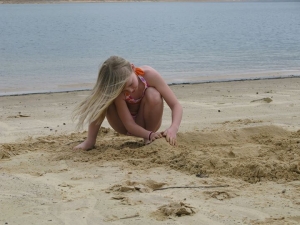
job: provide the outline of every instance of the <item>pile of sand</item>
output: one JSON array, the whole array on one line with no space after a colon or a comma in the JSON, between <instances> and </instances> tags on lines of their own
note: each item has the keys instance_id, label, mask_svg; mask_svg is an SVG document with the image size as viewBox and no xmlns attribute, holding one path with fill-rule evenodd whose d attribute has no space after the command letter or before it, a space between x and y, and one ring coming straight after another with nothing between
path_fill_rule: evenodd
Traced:
<instances>
[{"instance_id":1,"label":"pile of sand","mask_svg":"<svg viewBox=\"0 0 300 225\"><path fill-rule=\"evenodd\" d=\"M274 181L278 182L300 180L300 130L296 132L291 132L275 126L257 126L255 127L248 127L230 130L222 129L207 131L190 132L178 134L178 147L172 147L166 142L164 138L157 140L149 145L143 145L142 140L137 138L119 135L109 128L101 128L95 148L89 151L74 151L72 147L83 141L87 134L85 133L74 133L70 135L50 136L34 139L28 139L22 143L5 144L1 146L0 155L1 158L13 157L11 156L31 152L48 153L47 160L51 162L63 160L71 160L75 162L87 162L98 165L104 162L111 161L121 161L133 169L145 169L157 167L162 167L171 168L182 172L199 176L207 176L212 177L223 176L241 179L250 183L255 183L261 181Z\"/></svg>"}]
</instances>

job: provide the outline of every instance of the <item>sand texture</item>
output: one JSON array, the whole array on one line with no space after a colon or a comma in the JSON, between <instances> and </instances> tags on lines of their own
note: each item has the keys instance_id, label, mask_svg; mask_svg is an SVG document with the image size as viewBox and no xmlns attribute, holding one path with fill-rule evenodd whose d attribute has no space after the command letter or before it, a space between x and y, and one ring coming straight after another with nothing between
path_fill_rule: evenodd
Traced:
<instances>
[{"instance_id":1,"label":"sand texture","mask_svg":"<svg viewBox=\"0 0 300 225\"><path fill-rule=\"evenodd\" d=\"M73 147L84 140L87 135L86 131L75 132L75 125L70 118L73 107L87 95L87 91L0 97L0 220L0 224L161 224L184 224L199 225L240 224L263 225L300 224L300 78L279 79L213 83L170 86L185 109L176 147L170 146L163 138L145 146L140 138L119 135L105 122L100 130L95 148L89 151L73 151ZM170 125L170 111L166 105L161 131Z\"/></svg>"}]
</instances>

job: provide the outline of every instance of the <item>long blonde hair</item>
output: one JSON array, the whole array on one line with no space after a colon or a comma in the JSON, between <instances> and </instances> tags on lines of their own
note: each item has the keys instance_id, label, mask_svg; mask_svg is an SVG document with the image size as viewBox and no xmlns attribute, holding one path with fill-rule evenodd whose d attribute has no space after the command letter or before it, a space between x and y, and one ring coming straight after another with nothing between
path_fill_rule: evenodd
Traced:
<instances>
[{"instance_id":1,"label":"long blonde hair","mask_svg":"<svg viewBox=\"0 0 300 225\"><path fill-rule=\"evenodd\" d=\"M103 63L99 71L97 81L89 96L83 101L74 109L72 118L74 120L78 119L77 128L78 129L82 128L85 122L91 123L95 121L98 124L100 124L105 116L108 107L112 104L115 99L122 91L128 79L133 71L131 65L128 61L121 57L117 56L111 56Z\"/></svg>"}]
</instances>

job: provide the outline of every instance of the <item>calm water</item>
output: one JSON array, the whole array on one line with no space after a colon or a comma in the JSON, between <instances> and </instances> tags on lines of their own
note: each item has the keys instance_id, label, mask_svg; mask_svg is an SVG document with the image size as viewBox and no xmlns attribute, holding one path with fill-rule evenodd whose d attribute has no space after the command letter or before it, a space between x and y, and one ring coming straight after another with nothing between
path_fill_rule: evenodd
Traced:
<instances>
[{"instance_id":1,"label":"calm water","mask_svg":"<svg viewBox=\"0 0 300 225\"><path fill-rule=\"evenodd\" d=\"M121 55L137 65L147 64L155 67L169 83L194 82L268 77L279 76L300 75L300 2L278 2L210 3L180 2L174 3L154 2L140 3L91 3L0 5L0 95L40 92L74 90L91 88L96 79L99 66L109 55Z\"/></svg>"}]
</instances>

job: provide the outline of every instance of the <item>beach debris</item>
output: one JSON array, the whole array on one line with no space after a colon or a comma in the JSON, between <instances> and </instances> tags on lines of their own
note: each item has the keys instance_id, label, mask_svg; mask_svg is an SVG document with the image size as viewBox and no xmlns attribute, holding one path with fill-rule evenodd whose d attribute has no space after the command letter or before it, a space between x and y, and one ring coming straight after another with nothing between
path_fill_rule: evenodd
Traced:
<instances>
[{"instance_id":1,"label":"beach debris","mask_svg":"<svg viewBox=\"0 0 300 225\"><path fill-rule=\"evenodd\" d=\"M125 186L121 186L119 189L120 192L124 192L135 191L136 190L135 187Z\"/></svg>"},{"instance_id":2,"label":"beach debris","mask_svg":"<svg viewBox=\"0 0 300 225\"><path fill-rule=\"evenodd\" d=\"M134 192L149 193L154 190L161 187L167 183L159 182L157 182L153 180L147 180L143 182L140 182L127 180L125 183L126 184L118 184L114 185L108 189L109 191L120 192Z\"/></svg>"},{"instance_id":3,"label":"beach debris","mask_svg":"<svg viewBox=\"0 0 300 225\"><path fill-rule=\"evenodd\" d=\"M128 192L135 191L135 188L131 186L113 185L115 186L112 186L109 190L120 192Z\"/></svg>"},{"instance_id":4,"label":"beach debris","mask_svg":"<svg viewBox=\"0 0 300 225\"><path fill-rule=\"evenodd\" d=\"M207 178L210 176L208 174L200 173L196 174L196 177L201 178Z\"/></svg>"},{"instance_id":5,"label":"beach debris","mask_svg":"<svg viewBox=\"0 0 300 225\"><path fill-rule=\"evenodd\" d=\"M147 181L143 184L152 189L155 189L160 188L166 184L165 182L157 182L153 180L145 180Z\"/></svg>"},{"instance_id":6,"label":"beach debris","mask_svg":"<svg viewBox=\"0 0 300 225\"><path fill-rule=\"evenodd\" d=\"M229 185L216 185L214 186L175 186L171 187L159 188L152 190L154 191L161 190L172 189L187 188L193 189L194 188L206 189L207 188L218 188L225 187L229 187Z\"/></svg>"},{"instance_id":7,"label":"beach debris","mask_svg":"<svg viewBox=\"0 0 300 225\"><path fill-rule=\"evenodd\" d=\"M30 115L21 114L21 112L18 112L19 114L15 116L9 116L6 118L17 118L26 117L30 117Z\"/></svg>"},{"instance_id":8,"label":"beach debris","mask_svg":"<svg viewBox=\"0 0 300 225\"><path fill-rule=\"evenodd\" d=\"M211 198L214 198L218 200L223 201L223 200L233 198L233 196L227 192L225 191L213 191L215 192L210 193L212 192L207 192L209 193Z\"/></svg>"},{"instance_id":9,"label":"beach debris","mask_svg":"<svg viewBox=\"0 0 300 225\"><path fill-rule=\"evenodd\" d=\"M123 196L122 196L114 196L110 199L117 200L122 200L127 198Z\"/></svg>"},{"instance_id":10,"label":"beach debris","mask_svg":"<svg viewBox=\"0 0 300 225\"><path fill-rule=\"evenodd\" d=\"M273 93L273 90L269 90L271 91L266 91L263 93Z\"/></svg>"},{"instance_id":11,"label":"beach debris","mask_svg":"<svg viewBox=\"0 0 300 225\"><path fill-rule=\"evenodd\" d=\"M68 184L65 182L62 183L57 185L60 187L70 187L68 188L74 187L72 185Z\"/></svg>"},{"instance_id":12,"label":"beach debris","mask_svg":"<svg viewBox=\"0 0 300 225\"><path fill-rule=\"evenodd\" d=\"M19 117L29 117L31 116L27 115L20 114Z\"/></svg>"},{"instance_id":13,"label":"beach debris","mask_svg":"<svg viewBox=\"0 0 300 225\"><path fill-rule=\"evenodd\" d=\"M273 101L271 98L268 97L266 98L259 99L255 100L250 101L252 102L258 102L259 101L269 103Z\"/></svg>"},{"instance_id":14,"label":"beach debris","mask_svg":"<svg viewBox=\"0 0 300 225\"><path fill-rule=\"evenodd\" d=\"M158 211L162 213L165 216L176 216L180 217L182 216L195 214L195 211L192 209L195 208L185 203L181 202L178 203L176 202L165 205L164 205L158 208Z\"/></svg>"},{"instance_id":15,"label":"beach debris","mask_svg":"<svg viewBox=\"0 0 300 225\"><path fill-rule=\"evenodd\" d=\"M129 216L119 218L121 219L128 219L132 218L139 217L139 213L136 213L136 214Z\"/></svg>"}]
</instances>

